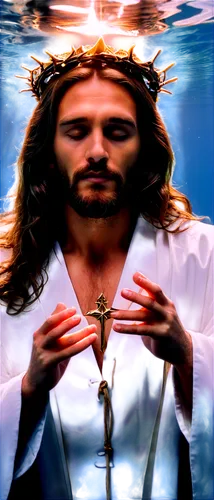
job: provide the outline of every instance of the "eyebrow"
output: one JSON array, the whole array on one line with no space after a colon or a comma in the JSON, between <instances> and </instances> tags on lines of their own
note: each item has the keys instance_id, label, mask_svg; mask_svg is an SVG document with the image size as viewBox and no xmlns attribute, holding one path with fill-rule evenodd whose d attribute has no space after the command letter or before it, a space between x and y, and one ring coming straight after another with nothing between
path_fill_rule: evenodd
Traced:
<instances>
[{"instance_id":1,"label":"eyebrow","mask_svg":"<svg viewBox=\"0 0 214 500\"><path fill-rule=\"evenodd\" d=\"M113 123L114 124L126 125L134 129L138 128L137 127L136 124L132 119L117 117L111 117L105 121L109 124ZM83 123L88 123L89 120L85 117L78 117L78 118L63 120L60 122L59 126L62 127Z\"/></svg>"}]
</instances>

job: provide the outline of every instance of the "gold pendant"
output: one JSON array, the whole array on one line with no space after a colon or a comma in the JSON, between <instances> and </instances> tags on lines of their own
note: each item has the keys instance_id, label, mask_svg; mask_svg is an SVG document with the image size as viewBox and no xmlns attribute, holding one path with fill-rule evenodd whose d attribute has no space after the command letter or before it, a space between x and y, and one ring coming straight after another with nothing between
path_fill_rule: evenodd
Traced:
<instances>
[{"instance_id":1,"label":"gold pendant","mask_svg":"<svg viewBox=\"0 0 214 500\"><path fill-rule=\"evenodd\" d=\"M96 302L94 302L98 305L97 309L90 311L85 314L85 316L91 316L95 318L99 321L100 321L101 327L101 352L103 352L104 354L107 344L105 336L105 323L110 317L111 312L118 310L114 308L107 308L107 306L108 302L103 293L101 293Z\"/></svg>"}]
</instances>

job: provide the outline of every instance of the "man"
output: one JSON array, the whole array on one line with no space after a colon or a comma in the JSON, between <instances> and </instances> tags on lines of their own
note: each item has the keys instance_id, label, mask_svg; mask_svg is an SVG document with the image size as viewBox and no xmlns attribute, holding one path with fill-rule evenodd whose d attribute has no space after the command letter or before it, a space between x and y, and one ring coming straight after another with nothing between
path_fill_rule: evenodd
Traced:
<instances>
[{"instance_id":1,"label":"man","mask_svg":"<svg viewBox=\"0 0 214 500\"><path fill-rule=\"evenodd\" d=\"M155 105L157 94L165 83L165 72L159 74L154 68L154 61L143 64L130 52L115 53L100 39L94 47L80 48L68 55L52 56L50 63L31 71L29 81L39 103L28 126L19 162L19 178L12 211L1 218L8 225L2 236L1 299L2 353L2 452L8 451L2 462L2 499L33 498L32 488L36 489L35 498L52 499L164 499L187 498L191 493L186 484L183 491L184 456L180 446L189 441L193 499L213 499L212 407L213 403L213 227L201 223L192 215L189 201L170 185L173 155L167 134Z\"/></svg>"}]
</instances>

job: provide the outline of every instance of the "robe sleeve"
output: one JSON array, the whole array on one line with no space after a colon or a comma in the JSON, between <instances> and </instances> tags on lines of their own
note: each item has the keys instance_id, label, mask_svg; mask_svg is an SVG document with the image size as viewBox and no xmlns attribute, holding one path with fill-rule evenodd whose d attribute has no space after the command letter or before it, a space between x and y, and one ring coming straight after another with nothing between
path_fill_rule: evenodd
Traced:
<instances>
[{"instance_id":1,"label":"robe sleeve","mask_svg":"<svg viewBox=\"0 0 214 500\"><path fill-rule=\"evenodd\" d=\"M175 400L175 408L177 420L181 430L189 443L190 451L190 461L194 500L213 500L214 496L214 413L214 310L214 252L212 252L207 272L207 283L201 323L201 331L198 332L190 330L186 330L192 335L193 349L193 399L192 422L188 416L181 397L176 380L175 374L173 372Z\"/></svg>"},{"instance_id":2,"label":"robe sleeve","mask_svg":"<svg viewBox=\"0 0 214 500\"><path fill-rule=\"evenodd\" d=\"M30 468L34 461L40 448L46 416L46 410L37 425L29 441L19 462L14 466L18 440L19 424L21 408L21 391L22 379L25 373L25 371L15 376L11 376L10 371L10 362L7 356L2 349L1 356L1 374L0 397L1 404L0 421L0 496L1 500L6 500L10 490L12 480L17 478L26 472Z\"/></svg>"}]
</instances>

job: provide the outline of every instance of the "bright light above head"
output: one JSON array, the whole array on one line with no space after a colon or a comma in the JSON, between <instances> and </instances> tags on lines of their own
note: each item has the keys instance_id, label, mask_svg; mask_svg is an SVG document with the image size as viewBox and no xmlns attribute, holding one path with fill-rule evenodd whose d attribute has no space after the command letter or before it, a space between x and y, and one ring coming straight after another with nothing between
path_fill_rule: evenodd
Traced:
<instances>
[{"instance_id":1,"label":"bright light above head","mask_svg":"<svg viewBox=\"0 0 214 500\"><path fill-rule=\"evenodd\" d=\"M84 25L77 27L68 27L56 26L56 28L61 30L64 31L72 33L77 33L89 36L101 36L109 34L115 35L117 34L125 36L137 36L138 32L137 30L127 33L120 29L115 27L111 27L104 23L105 22L100 22L99 25L93 24L93 28L91 23L87 23Z\"/></svg>"},{"instance_id":2,"label":"bright light above head","mask_svg":"<svg viewBox=\"0 0 214 500\"><path fill-rule=\"evenodd\" d=\"M57 25L56 28L61 30L72 33L78 33L83 35L94 36L101 36L109 34L113 35L134 36L138 36L138 30L135 30L127 32L124 31L118 27L113 27L109 26L107 22L103 21L99 21L96 15L94 5L94 1L92 0L91 5L89 9L82 9L80 12L86 14L88 11L88 17L87 22L80 26L63 26ZM58 10L66 12L75 12L68 9L73 9L72 6L63 5L59 6L60 5L54 6L49 7L53 10ZM57 7L57 9L54 8Z\"/></svg>"}]
</instances>

